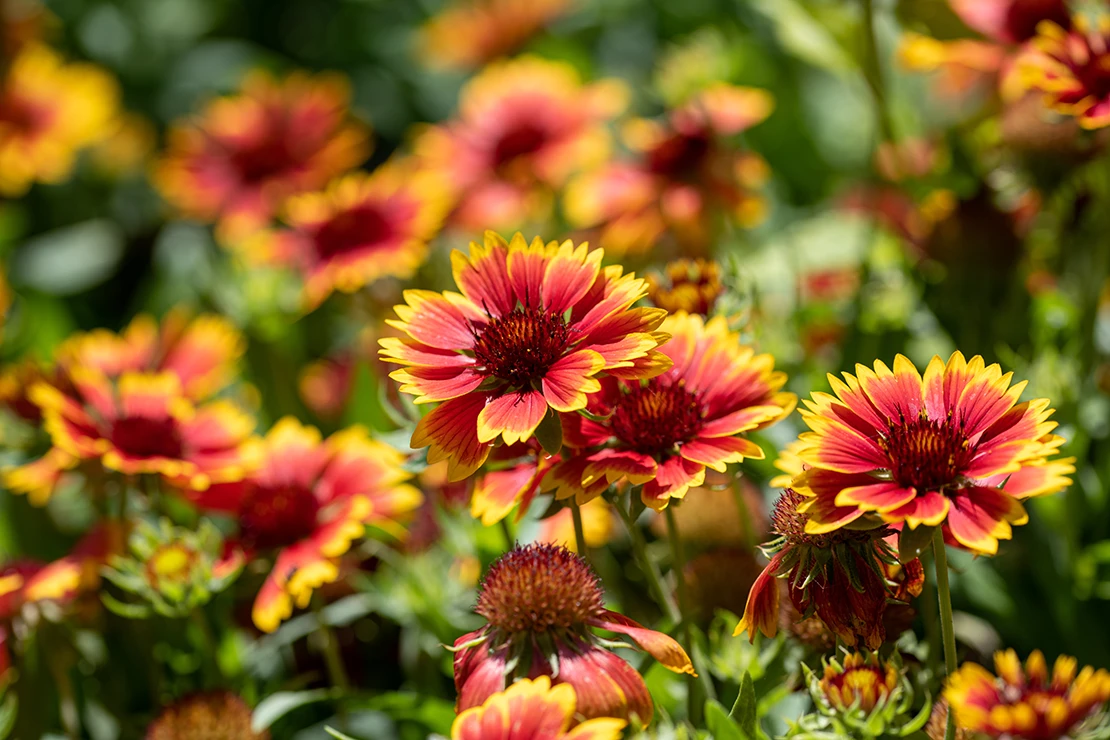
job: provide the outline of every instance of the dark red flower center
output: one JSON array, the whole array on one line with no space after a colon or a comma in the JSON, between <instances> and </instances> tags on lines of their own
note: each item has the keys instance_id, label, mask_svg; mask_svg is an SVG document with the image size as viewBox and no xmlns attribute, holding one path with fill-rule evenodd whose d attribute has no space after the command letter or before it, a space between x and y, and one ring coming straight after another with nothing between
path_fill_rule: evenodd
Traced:
<instances>
[{"instance_id":1,"label":"dark red flower center","mask_svg":"<svg viewBox=\"0 0 1110 740\"><path fill-rule=\"evenodd\" d=\"M337 214L329 220L315 233L313 243L319 261L327 261L351 252L372 247L391 239L394 233L393 226L379 208L371 204L365 204Z\"/></svg>"},{"instance_id":2,"label":"dark red flower center","mask_svg":"<svg viewBox=\"0 0 1110 740\"><path fill-rule=\"evenodd\" d=\"M1082 84L1082 90L1065 95L1064 100L1071 101L1091 97L1098 101L1106 101L1110 96L1110 51L1091 48L1088 41L1072 37L1070 41L1075 42L1082 51L1072 50L1069 59L1063 60L1071 69L1076 78Z\"/></svg>"},{"instance_id":3,"label":"dark red flower center","mask_svg":"<svg viewBox=\"0 0 1110 740\"><path fill-rule=\"evenodd\" d=\"M0 121L25 135L32 135L46 127L53 114L52 109L34 102L23 97L11 93L0 96Z\"/></svg>"},{"instance_id":4,"label":"dark red flower center","mask_svg":"<svg viewBox=\"0 0 1110 740\"><path fill-rule=\"evenodd\" d=\"M1049 20L1065 28L1070 27L1070 19L1064 0L1014 0L1007 11L1005 21L1006 33L1017 42L1023 42L1035 36L1037 26L1041 21Z\"/></svg>"},{"instance_id":5,"label":"dark red flower center","mask_svg":"<svg viewBox=\"0 0 1110 740\"><path fill-rule=\"evenodd\" d=\"M231 150L227 155L232 167L245 184L256 185L281 176L300 166L300 157L295 153L286 125L281 120L272 120L267 123L266 129L258 137Z\"/></svg>"},{"instance_id":6,"label":"dark red flower center","mask_svg":"<svg viewBox=\"0 0 1110 740\"><path fill-rule=\"evenodd\" d=\"M805 526L808 518L805 514L798 512L798 506L807 499L792 489L786 488L776 501L771 514L771 528L773 532L786 538L788 546L804 546L827 549L850 540L858 541L869 540L882 535L883 530L855 530L843 528L824 534L809 534L805 532Z\"/></svg>"},{"instance_id":7,"label":"dark red flower center","mask_svg":"<svg viewBox=\"0 0 1110 740\"><path fill-rule=\"evenodd\" d=\"M974 451L960 425L945 421L937 421L922 417L890 428L887 434L880 436L877 441L890 460L890 468L893 480L901 486L915 488L919 494L940 489L956 482L970 461Z\"/></svg>"},{"instance_id":8,"label":"dark red flower center","mask_svg":"<svg viewBox=\"0 0 1110 740\"><path fill-rule=\"evenodd\" d=\"M157 458L182 459L183 447L176 421L172 418L154 418L133 416L119 418L113 422L109 435L109 439L113 445L123 453L136 458Z\"/></svg>"},{"instance_id":9,"label":"dark red flower center","mask_svg":"<svg viewBox=\"0 0 1110 740\"><path fill-rule=\"evenodd\" d=\"M532 544L516 547L495 561L483 579L475 611L494 626L511 633L536 632L584 625L604 612L604 595L598 577L584 559L562 546L547 544Z\"/></svg>"},{"instance_id":10,"label":"dark red flower center","mask_svg":"<svg viewBox=\"0 0 1110 740\"><path fill-rule=\"evenodd\" d=\"M312 491L302 486L289 485L285 486L256 486L250 489L240 504L239 521L244 540L256 547L264 549L288 546L312 534L316 529L319 503Z\"/></svg>"},{"instance_id":11,"label":"dark red flower center","mask_svg":"<svg viewBox=\"0 0 1110 740\"><path fill-rule=\"evenodd\" d=\"M621 398L613 412L611 422L614 433L621 442L636 451L657 457L669 452L673 452L676 445L692 440L702 426L702 408L698 397L687 390L683 382L667 384L653 380L648 385L635 387Z\"/></svg>"},{"instance_id":12,"label":"dark red flower center","mask_svg":"<svg viewBox=\"0 0 1110 740\"><path fill-rule=\"evenodd\" d=\"M504 131L494 145L492 155L495 168L503 167L522 157L533 154L540 150L548 142L548 134L545 129L530 122L522 122Z\"/></svg>"},{"instance_id":13,"label":"dark red flower center","mask_svg":"<svg viewBox=\"0 0 1110 740\"><path fill-rule=\"evenodd\" d=\"M571 331L562 315L535 308L517 308L511 312L493 320L485 327L475 331L476 341L474 347L475 357L487 373L508 382L512 386L523 386L543 378L550 366L563 356L569 345Z\"/></svg>"},{"instance_id":14,"label":"dark red flower center","mask_svg":"<svg viewBox=\"0 0 1110 740\"><path fill-rule=\"evenodd\" d=\"M710 150L710 140L708 132L703 131L689 134L676 133L659 143L648 155L648 166L651 172L672 179L680 179L695 175L703 164Z\"/></svg>"}]
</instances>

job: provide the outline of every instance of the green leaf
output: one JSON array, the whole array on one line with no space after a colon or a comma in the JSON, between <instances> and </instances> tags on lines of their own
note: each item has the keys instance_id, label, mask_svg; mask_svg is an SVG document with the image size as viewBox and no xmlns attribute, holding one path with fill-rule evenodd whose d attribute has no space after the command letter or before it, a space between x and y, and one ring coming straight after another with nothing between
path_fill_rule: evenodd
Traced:
<instances>
[{"instance_id":1,"label":"green leaf","mask_svg":"<svg viewBox=\"0 0 1110 740\"><path fill-rule=\"evenodd\" d=\"M536 437L545 451L550 455L555 455L560 451L563 443L563 433L561 419L558 413L550 408L535 432Z\"/></svg>"},{"instance_id":2,"label":"green leaf","mask_svg":"<svg viewBox=\"0 0 1110 740\"><path fill-rule=\"evenodd\" d=\"M325 730L330 736L339 740L356 740L356 738L339 731L329 726L325 726Z\"/></svg>"},{"instance_id":3,"label":"green leaf","mask_svg":"<svg viewBox=\"0 0 1110 740\"><path fill-rule=\"evenodd\" d=\"M914 529L904 526L900 534L898 558L901 563L905 564L920 556L921 552L928 548L931 544L935 527L921 526Z\"/></svg>"},{"instance_id":4,"label":"green leaf","mask_svg":"<svg viewBox=\"0 0 1110 740\"><path fill-rule=\"evenodd\" d=\"M737 699L729 715L739 726L747 738L754 740L757 736L757 702L752 678L750 673L745 673Z\"/></svg>"},{"instance_id":5,"label":"green leaf","mask_svg":"<svg viewBox=\"0 0 1110 740\"><path fill-rule=\"evenodd\" d=\"M716 701L711 699L706 702L705 709L705 716L708 729L716 740L754 740L754 738L746 737L738 725L734 723L722 705Z\"/></svg>"},{"instance_id":6,"label":"green leaf","mask_svg":"<svg viewBox=\"0 0 1110 740\"><path fill-rule=\"evenodd\" d=\"M264 731L288 713L302 706L309 704L328 700L337 695L331 689L317 689L313 690L279 692L271 695L262 700L255 708L252 718L252 730L257 733Z\"/></svg>"},{"instance_id":7,"label":"green leaf","mask_svg":"<svg viewBox=\"0 0 1110 740\"><path fill-rule=\"evenodd\" d=\"M16 694L14 692L5 697L0 708L0 740L10 737L11 733L14 728L17 716L18 702Z\"/></svg>"},{"instance_id":8,"label":"green leaf","mask_svg":"<svg viewBox=\"0 0 1110 740\"><path fill-rule=\"evenodd\" d=\"M101 283L114 273L124 253L123 235L117 224L105 219L88 221L49 232L26 242L13 258L11 266L13 284L30 286L52 295L70 295L82 292Z\"/></svg>"},{"instance_id":9,"label":"green leaf","mask_svg":"<svg viewBox=\"0 0 1110 740\"><path fill-rule=\"evenodd\" d=\"M816 67L839 73L849 72L856 68L856 64L828 29L819 21L800 3L795 0L752 0L751 7L770 21L778 42L784 49Z\"/></svg>"}]
</instances>

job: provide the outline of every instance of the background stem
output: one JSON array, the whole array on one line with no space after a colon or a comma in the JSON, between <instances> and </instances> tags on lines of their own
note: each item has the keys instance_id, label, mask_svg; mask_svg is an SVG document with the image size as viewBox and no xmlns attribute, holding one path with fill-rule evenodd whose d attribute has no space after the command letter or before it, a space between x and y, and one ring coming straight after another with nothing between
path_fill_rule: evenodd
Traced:
<instances>
[{"instance_id":1,"label":"background stem","mask_svg":"<svg viewBox=\"0 0 1110 740\"><path fill-rule=\"evenodd\" d=\"M934 532L933 539L934 560L940 613L940 624L944 646L945 670L946 679L956 671L956 650L947 561L942 527L937 527ZM955 723L954 712L948 711L945 740L953 740L955 736Z\"/></svg>"}]
</instances>

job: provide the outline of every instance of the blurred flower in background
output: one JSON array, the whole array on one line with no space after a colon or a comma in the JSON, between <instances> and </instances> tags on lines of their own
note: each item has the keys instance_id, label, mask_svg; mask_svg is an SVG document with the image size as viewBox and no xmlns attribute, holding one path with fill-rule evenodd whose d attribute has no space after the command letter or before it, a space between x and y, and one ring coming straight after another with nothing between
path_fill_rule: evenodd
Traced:
<instances>
[{"instance_id":1,"label":"blurred flower in background","mask_svg":"<svg viewBox=\"0 0 1110 740\"><path fill-rule=\"evenodd\" d=\"M3 72L0 82L0 193L9 197L23 195L34 182L57 183L69 178L79 151L106 139L116 130L120 92L116 80L105 71L91 64L65 62L57 52L40 44L25 45Z\"/></svg>"},{"instance_id":2,"label":"blurred flower in background","mask_svg":"<svg viewBox=\"0 0 1110 740\"><path fill-rule=\"evenodd\" d=\"M466 69L480 67L499 58L516 52L550 23L571 11L575 0L457 0L442 10L420 29L419 44L420 57L433 67Z\"/></svg>"},{"instance_id":3,"label":"blurred flower in background","mask_svg":"<svg viewBox=\"0 0 1110 740\"><path fill-rule=\"evenodd\" d=\"M154 181L165 199L184 217L216 224L220 240L231 245L267 224L287 196L323 187L333 177L360 165L369 154L368 127L349 116L349 85L342 76L325 74L311 76L298 72L279 80L263 72L254 72L243 81L240 93L211 101L200 115L177 124L170 132L166 152L155 170Z\"/></svg>"},{"instance_id":4,"label":"blurred flower in background","mask_svg":"<svg viewBox=\"0 0 1110 740\"><path fill-rule=\"evenodd\" d=\"M457 118L419 131L413 147L419 163L450 189L457 201L448 223L467 234L489 229L501 231L545 223L552 213L557 190L577 171L601 164L610 155L610 137L605 124L625 109L628 93L622 83L610 79L584 85L578 72L568 64L529 56L493 63L466 84L460 94Z\"/></svg>"},{"instance_id":5,"label":"blurred flower in background","mask_svg":"<svg viewBox=\"0 0 1110 740\"><path fill-rule=\"evenodd\" d=\"M332 181L326 190L290 197L281 209L290 229L259 231L240 244L247 261L288 265L299 273L302 281L306 308L315 308L333 291L353 293L381 278L410 279L425 260L429 240L435 235L449 206L443 187L425 174L413 171L405 162L382 166L372 174L353 173Z\"/></svg>"},{"instance_id":6,"label":"blurred flower in background","mask_svg":"<svg viewBox=\"0 0 1110 740\"><path fill-rule=\"evenodd\" d=\"M565 206L568 219L574 226L600 229L600 245L615 254L646 252L668 234L677 242L680 254L705 255L716 238L733 226L752 227L761 221L766 210L763 198L754 191L768 179L767 165L760 156L735 147L729 139L768 118L773 108L773 98L766 91L716 83L693 95L690 100L670 112L665 121L637 119L625 125L625 142L640 158L630 163L616 161L576 178L566 189Z\"/></svg>"}]
</instances>

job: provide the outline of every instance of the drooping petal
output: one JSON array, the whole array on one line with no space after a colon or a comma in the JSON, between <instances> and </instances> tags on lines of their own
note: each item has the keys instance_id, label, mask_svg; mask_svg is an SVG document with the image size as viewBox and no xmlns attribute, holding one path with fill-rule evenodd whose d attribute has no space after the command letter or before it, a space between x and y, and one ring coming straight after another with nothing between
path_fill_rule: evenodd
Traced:
<instances>
[{"instance_id":1,"label":"drooping petal","mask_svg":"<svg viewBox=\"0 0 1110 740\"><path fill-rule=\"evenodd\" d=\"M750 591L747 600L743 617L735 629L733 635L737 636L745 632L749 634L749 641L754 643L755 635L757 631L768 637L774 637L777 633L779 618L779 602L780 598L779 587L776 575L786 551L785 550L775 554L757 578Z\"/></svg>"},{"instance_id":2,"label":"drooping petal","mask_svg":"<svg viewBox=\"0 0 1110 740\"><path fill-rule=\"evenodd\" d=\"M677 641L663 633L648 629L621 614L606 609L603 615L590 622L594 627L626 635L644 650L653 656L659 663L673 672L689 674L693 676L697 674L687 653Z\"/></svg>"},{"instance_id":3,"label":"drooping petal","mask_svg":"<svg viewBox=\"0 0 1110 740\"><path fill-rule=\"evenodd\" d=\"M693 441L681 445L680 452L684 459L709 467L719 472L725 472L727 464L740 462L744 459L763 459L765 454L760 446L750 440L739 437L728 437L706 438L700 436Z\"/></svg>"},{"instance_id":4,"label":"drooping petal","mask_svg":"<svg viewBox=\"0 0 1110 740\"><path fill-rule=\"evenodd\" d=\"M703 484L705 476L705 466L679 457L673 457L659 465L655 478L645 483L641 493L641 497L645 505L657 511L664 509L671 498L682 499L689 489Z\"/></svg>"},{"instance_id":5,"label":"drooping petal","mask_svg":"<svg viewBox=\"0 0 1110 740\"><path fill-rule=\"evenodd\" d=\"M900 507L908 503L916 497L916 491L911 488L905 488L892 481L883 482L845 488L836 496L835 505L845 507L858 506L867 511L889 511Z\"/></svg>"},{"instance_id":6,"label":"drooping petal","mask_svg":"<svg viewBox=\"0 0 1110 740\"><path fill-rule=\"evenodd\" d=\"M930 491L914 498L904 505L881 513L882 520L889 522L905 522L911 529L920 526L936 526L943 522L950 511L950 498L935 491Z\"/></svg>"},{"instance_id":7,"label":"drooping petal","mask_svg":"<svg viewBox=\"0 0 1110 740\"><path fill-rule=\"evenodd\" d=\"M1027 516L1020 502L1011 496L995 489L981 488L970 488L956 493L951 498L951 507L947 519L948 530L961 545L973 551L988 554L996 554L999 539L1009 539L1011 535L1011 524L1021 524L1027 521Z\"/></svg>"},{"instance_id":8,"label":"drooping petal","mask_svg":"<svg viewBox=\"0 0 1110 740\"><path fill-rule=\"evenodd\" d=\"M517 393L508 393L492 398L484 407L477 417L477 440L482 443L487 443L502 435L506 444L513 444L530 438L548 411L548 406L543 394L536 391L525 391Z\"/></svg>"},{"instance_id":9,"label":"drooping petal","mask_svg":"<svg viewBox=\"0 0 1110 740\"><path fill-rule=\"evenodd\" d=\"M410 442L413 448L429 447L428 460L430 465L447 459L449 468L448 473L449 480L454 481L466 479L484 463L490 452L490 444L479 441L477 431L478 417L486 405L487 395L475 392L443 403L419 421Z\"/></svg>"}]
</instances>

